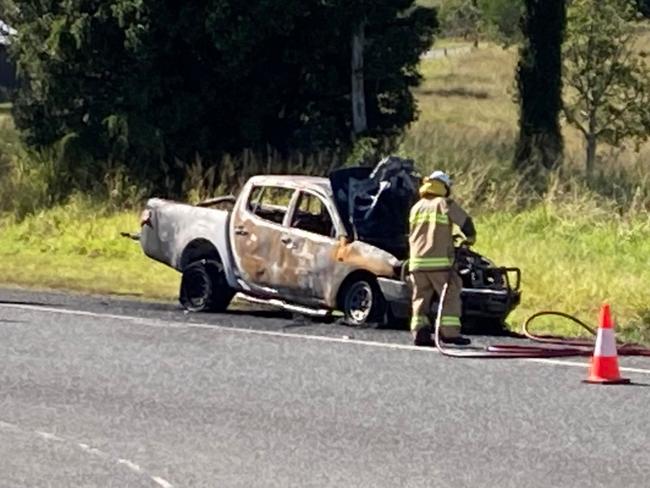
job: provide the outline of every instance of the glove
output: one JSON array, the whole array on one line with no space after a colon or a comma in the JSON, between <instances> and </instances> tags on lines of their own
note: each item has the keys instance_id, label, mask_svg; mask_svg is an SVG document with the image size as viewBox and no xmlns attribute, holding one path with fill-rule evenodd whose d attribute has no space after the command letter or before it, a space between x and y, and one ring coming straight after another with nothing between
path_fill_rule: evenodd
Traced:
<instances>
[{"instance_id":1,"label":"glove","mask_svg":"<svg viewBox=\"0 0 650 488\"><path fill-rule=\"evenodd\" d=\"M470 236L466 236L465 241L465 243L469 246L473 246L476 242L476 235L472 235Z\"/></svg>"}]
</instances>

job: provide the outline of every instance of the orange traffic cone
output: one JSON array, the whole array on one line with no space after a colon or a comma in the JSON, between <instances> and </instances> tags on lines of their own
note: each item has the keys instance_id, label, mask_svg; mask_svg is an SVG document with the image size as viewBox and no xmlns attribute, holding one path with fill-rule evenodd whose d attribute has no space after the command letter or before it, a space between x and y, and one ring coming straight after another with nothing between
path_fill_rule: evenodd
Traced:
<instances>
[{"instance_id":1,"label":"orange traffic cone","mask_svg":"<svg viewBox=\"0 0 650 488\"><path fill-rule=\"evenodd\" d=\"M598 330L594 353L592 359L588 379L584 382L599 384L625 384L630 383L630 379L622 378L620 375L614 326L611 315L610 307L607 303L601 307L600 316L600 322Z\"/></svg>"}]
</instances>

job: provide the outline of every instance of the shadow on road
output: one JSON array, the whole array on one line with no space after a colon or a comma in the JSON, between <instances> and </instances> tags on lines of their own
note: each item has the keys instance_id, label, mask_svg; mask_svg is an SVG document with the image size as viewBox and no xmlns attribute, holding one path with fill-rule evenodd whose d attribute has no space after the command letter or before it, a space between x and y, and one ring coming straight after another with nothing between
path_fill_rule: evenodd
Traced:
<instances>
[{"instance_id":1,"label":"shadow on road","mask_svg":"<svg viewBox=\"0 0 650 488\"><path fill-rule=\"evenodd\" d=\"M284 319L289 320L294 319L294 315L288 312L281 310L229 310L224 314L208 314L206 315L219 316L233 316L242 317L242 316L259 318L278 319Z\"/></svg>"},{"instance_id":2,"label":"shadow on road","mask_svg":"<svg viewBox=\"0 0 650 488\"><path fill-rule=\"evenodd\" d=\"M4 300L0 300L0 305L13 305L24 306L47 307L61 307L61 305L46 303L31 301L24 301Z\"/></svg>"}]
</instances>

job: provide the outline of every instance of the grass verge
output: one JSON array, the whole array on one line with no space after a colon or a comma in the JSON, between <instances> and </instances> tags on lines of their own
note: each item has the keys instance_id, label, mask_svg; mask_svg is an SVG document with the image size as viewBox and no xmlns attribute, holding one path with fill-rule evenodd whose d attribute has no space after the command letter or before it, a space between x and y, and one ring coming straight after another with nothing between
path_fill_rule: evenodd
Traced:
<instances>
[{"instance_id":1,"label":"grass verge","mask_svg":"<svg viewBox=\"0 0 650 488\"><path fill-rule=\"evenodd\" d=\"M612 305L621 336L628 340L650 342L650 291L647 285L650 280L650 270L646 264L650 249L650 220L640 218L624 220L608 213L575 208L540 205L533 209L518 213L507 212L489 215L479 219L479 241L477 249L484 252L498 264L518 266L522 269L522 304L510 317L511 326L517 328L531 314L541 310L563 311L575 315L588 323L596 324L600 305L606 301ZM573 336L581 330L569 323L554 318L537 323L540 329Z\"/></svg>"},{"instance_id":2,"label":"grass verge","mask_svg":"<svg viewBox=\"0 0 650 488\"><path fill-rule=\"evenodd\" d=\"M177 296L179 277L176 272L145 257L137 243L121 237L120 232L137 230L138 220L137 214L129 212L108 213L80 198L67 205L42 212L31 216L19 223L8 217L0 222L0 283L31 287L70 290L89 293L126 295L157 299L171 299Z\"/></svg>"},{"instance_id":3,"label":"grass verge","mask_svg":"<svg viewBox=\"0 0 650 488\"><path fill-rule=\"evenodd\" d=\"M600 304L606 299L611 303L618 318L622 337L649 342L650 306L650 269L646 264L650 249L650 221L646 219L617 219L603 211L546 203L520 213L501 212L478 217L479 242L477 249L500 265L519 266L523 272L523 302L509 320L514 329L529 315L541 309L561 310L576 315L589 323L595 322ZM62 289L105 294L117 294L156 299L176 299L179 282L178 273L145 257L136 243L120 237L120 231L137 229L137 215L132 212L108 213L78 198L67 205L33 215L20 222L5 219L0 226L0 282L32 287ZM568 323L541 322L541 329L574 336L579 331Z\"/></svg>"}]
</instances>

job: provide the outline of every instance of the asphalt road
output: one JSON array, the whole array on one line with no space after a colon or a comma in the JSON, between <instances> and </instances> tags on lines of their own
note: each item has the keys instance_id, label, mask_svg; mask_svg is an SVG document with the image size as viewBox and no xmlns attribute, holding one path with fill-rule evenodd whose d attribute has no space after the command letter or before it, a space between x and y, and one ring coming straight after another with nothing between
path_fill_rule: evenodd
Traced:
<instances>
[{"instance_id":1,"label":"asphalt road","mask_svg":"<svg viewBox=\"0 0 650 488\"><path fill-rule=\"evenodd\" d=\"M650 481L649 425L650 361L623 359L635 386L605 387L581 384L586 372L581 358L567 364L508 361L450 360L430 350L410 350L406 331L355 330L331 324L321 324L272 313L187 316L173 305L0 290L0 487L403 487L647 487Z\"/></svg>"}]
</instances>

